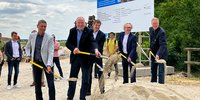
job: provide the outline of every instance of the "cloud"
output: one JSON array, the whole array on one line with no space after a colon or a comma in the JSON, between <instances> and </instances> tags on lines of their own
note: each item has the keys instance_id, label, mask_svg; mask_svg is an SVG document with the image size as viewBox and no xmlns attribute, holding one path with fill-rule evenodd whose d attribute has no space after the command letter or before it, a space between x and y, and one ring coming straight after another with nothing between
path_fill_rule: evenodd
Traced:
<instances>
[{"instance_id":1,"label":"cloud","mask_svg":"<svg viewBox=\"0 0 200 100\"><path fill-rule=\"evenodd\" d=\"M38 20L43 19L44 19L48 22L47 32L51 34L53 33L56 35L57 39L65 39L66 41L69 31L69 29L73 27L75 19L79 16L83 16L86 20L87 22L88 16L92 15L96 15L96 2L90 2L95 0L1 0L0 3L0 23L0 32L4 34L2 35L10 37L10 33L11 31L15 31L19 34L22 39L27 38L29 34L32 30L37 29L36 25Z\"/></svg>"},{"instance_id":2,"label":"cloud","mask_svg":"<svg viewBox=\"0 0 200 100\"><path fill-rule=\"evenodd\" d=\"M43 4L45 2L42 0L1 0L0 2L4 2L13 3L23 3L28 4L26 3L34 4L38 4L36 5Z\"/></svg>"},{"instance_id":3,"label":"cloud","mask_svg":"<svg viewBox=\"0 0 200 100\"><path fill-rule=\"evenodd\" d=\"M1 8L0 9L0 13L3 14L13 14L24 13L30 10L31 10L29 6L31 5L20 4L12 3L0 3Z\"/></svg>"},{"instance_id":4,"label":"cloud","mask_svg":"<svg viewBox=\"0 0 200 100\"><path fill-rule=\"evenodd\" d=\"M41 2L43 1L38 0L34 0L36 1L34 2L27 0L28 1L24 0L4 0L0 1L0 7L1 5L0 11L1 15L6 14L23 14L30 13L30 12L35 10L36 9L38 8L36 7L43 6L45 5ZM39 2L36 2L37 1Z\"/></svg>"}]
</instances>

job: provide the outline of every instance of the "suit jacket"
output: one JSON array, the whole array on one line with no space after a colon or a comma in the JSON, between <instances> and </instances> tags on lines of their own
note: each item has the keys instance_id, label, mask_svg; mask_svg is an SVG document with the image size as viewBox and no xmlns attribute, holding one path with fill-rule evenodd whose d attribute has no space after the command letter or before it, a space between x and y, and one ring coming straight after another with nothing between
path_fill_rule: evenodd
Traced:
<instances>
[{"instance_id":1,"label":"suit jacket","mask_svg":"<svg viewBox=\"0 0 200 100\"><path fill-rule=\"evenodd\" d=\"M46 66L50 66L53 67L53 63L54 51L54 46L53 37L49 35L46 33L45 32L43 39L41 47L41 55L43 62ZM27 56L30 56L32 60L34 59L35 45L36 41L37 33L31 33L29 37L28 43L26 45L25 49Z\"/></svg>"},{"instance_id":2,"label":"suit jacket","mask_svg":"<svg viewBox=\"0 0 200 100\"><path fill-rule=\"evenodd\" d=\"M128 54L127 52L128 57L130 57L132 61L136 61L137 57L138 57L137 54L136 50L137 46L137 40L136 36L132 33L130 33L128 37L127 46L127 50ZM123 51L123 41L125 33L126 32L121 32L119 38L118 44L119 50L121 53L125 53Z\"/></svg>"},{"instance_id":3,"label":"suit jacket","mask_svg":"<svg viewBox=\"0 0 200 100\"><path fill-rule=\"evenodd\" d=\"M79 59L79 61L83 63L86 62L84 63L90 62L91 58L90 56L78 54L79 55L74 55L73 52L74 49L77 48L77 28L75 27L71 29L70 28L70 32L68 38L66 42L66 47L71 51L70 58L70 63L73 63L78 57ZM79 49L80 51L89 52L91 53L94 52L94 49L97 49L97 44L94 39L93 36L93 31L90 29L86 27L85 27L81 36L79 45Z\"/></svg>"},{"instance_id":4,"label":"suit jacket","mask_svg":"<svg viewBox=\"0 0 200 100\"><path fill-rule=\"evenodd\" d=\"M99 30L96 37L95 41L96 41L98 45L98 49L101 54L103 53L103 49L105 41L106 37L105 39L105 34L101 31Z\"/></svg>"},{"instance_id":5,"label":"suit jacket","mask_svg":"<svg viewBox=\"0 0 200 100\"><path fill-rule=\"evenodd\" d=\"M13 59L13 54L12 41L11 40L9 41L5 44L5 50L4 50L7 57L7 60L8 62L11 61L12 57ZM22 52L21 45L19 41L17 41L17 42L19 46L19 50L20 62L22 58Z\"/></svg>"},{"instance_id":6,"label":"suit jacket","mask_svg":"<svg viewBox=\"0 0 200 100\"><path fill-rule=\"evenodd\" d=\"M154 31L155 30L151 27L149 28L150 36L150 48L154 54L154 55L158 55L160 58L161 59L167 59L168 53L167 49L166 34L163 28L159 27Z\"/></svg>"}]
</instances>

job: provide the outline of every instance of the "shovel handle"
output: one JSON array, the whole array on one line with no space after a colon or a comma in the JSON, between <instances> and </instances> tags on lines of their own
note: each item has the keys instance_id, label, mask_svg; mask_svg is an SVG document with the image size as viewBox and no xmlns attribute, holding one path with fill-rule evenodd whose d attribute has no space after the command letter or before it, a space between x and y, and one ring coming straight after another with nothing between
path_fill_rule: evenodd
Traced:
<instances>
[{"instance_id":1,"label":"shovel handle","mask_svg":"<svg viewBox=\"0 0 200 100\"><path fill-rule=\"evenodd\" d=\"M30 63L38 67L39 68L44 69L44 67L32 61L30 61Z\"/></svg>"},{"instance_id":2,"label":"shovel handle","mask_svg":"<svg viewBox=\"0 0 200 100\"><path fill-rule=\"evenodd\" d=\"M154 58L156 58L154 54L153 54L151 50L150 53Z\"/></svg>"},{"instance_id":3,"label":"shovel handle","mask_svg":"<svg viewBox=\"0 0 200 100\"><path fill-rule=\"evenodd\" d=\"M120 54L123 58L127 59L127 57L121 53ZM134 67L135 63L132 62L132 60L130 63L131 63Z\"/></svg>"},{"instance_id":4,"label":"shovel handle","mask_svg":"<svg viewBox=\"0 0 200 100\"><path fill-rule=\"evenodd\" d=\"M96 54L85 52L81 51L78 53L86 55L96 56ZM103 58L108 59L108 57L106 56L100 56L100 58Z\"/></svg>"},{"instance_id":5,"label":"shovel handle","mask_svg":"<svg viewBox=\"0 0 200 100\"><path fill-rule=\"evenodd\" d=\"M30 61L30 63L41 69L47 70L44 68L44 67L32 61ZM52 74L57 78L61 78L61 77L53 72L49 73Z\"/></svg>"},{"instance_id":6,"label":"shovel handle","mask_svg":"<svg viewBox=\"0 0 200 100\"><path fill-rule=\"evenodd\" d=\"M85 52L80 51L79 54L80 52L80 54L91 55L91 53Z\"/></svg>"}]
</instances>

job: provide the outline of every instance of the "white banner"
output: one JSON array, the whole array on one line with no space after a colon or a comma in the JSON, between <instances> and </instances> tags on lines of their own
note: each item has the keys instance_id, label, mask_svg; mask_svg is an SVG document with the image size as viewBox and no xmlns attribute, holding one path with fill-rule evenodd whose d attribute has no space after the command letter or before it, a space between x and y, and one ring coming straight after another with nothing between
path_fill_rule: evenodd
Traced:
<instances>
[{"instance_id":1,"label":"white banner","mask_svg":"<svg viewBox=\"0 0 200 100\"><path fill-rule=\"evenodd\" d=\"M101 30L106 33L111 32L119 32L123 31L123 25L128 22L132 23L133 25L133 32L137 32L148 31L150 26L151 26L151 20L154 16L154 0L114 0L97 0L97 18L101 20L102 21ZM123 1L129 1L127 2L121 2Z\"/></svg>"}]
</instances>

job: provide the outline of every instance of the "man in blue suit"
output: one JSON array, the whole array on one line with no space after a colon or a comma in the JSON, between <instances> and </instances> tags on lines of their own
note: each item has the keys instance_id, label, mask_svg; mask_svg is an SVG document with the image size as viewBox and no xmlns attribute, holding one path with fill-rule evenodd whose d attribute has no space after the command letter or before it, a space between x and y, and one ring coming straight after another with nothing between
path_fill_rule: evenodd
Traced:
<instances>
[{"instance_id":1,"label":"man in blue suit","mask_svg":"<svg viewBox=\"0 0 200 100\"><path fill-rule=\"evenodd\" d=\"M93 36L95 40L98 45L98 49L101 54L103 53L103 48L105 40L105 34L100 30L101 22L100 20L94 20L92 25L93 27ZM96 76L97 74L98 79L100 80L102 74L102 70L101 72L100 70L97 66L96 64L98 64L102 69L103 67L103 63L102 65L103 61L102 63L102 58L94 58L95 67L94 70L95 68L94 72ZM90 80L90 84L88 90L87 95L91 95L91 91L92 77L92 72L91 70ZM104 90L104 86L100 86L100 92L102 93L106 92ZM99 82L99 84L101 84L100 81ZM92 66L91 69L92 71Z\"/></svg>"},{"instance_id":2,"label":"man in blue suit","mask_svg":"<svg viewBox=\"0 0 200 100\"><path fill-rule=\"evenodd\" d=\"M159 26L159 19L157 18L153 18L151 22L152 26L152 27L149 28L150 36L150 52L151 50L153 54L156 55L156 58L153 58L152 56L151 63L151 74L152 74L151 78L151 82L157 82L157 70L159 65L159 75L158 73L159 78L159 82L160 84L164 84L164 73L165 75L164 71L165 67L164 69L164 64L160 64L156 63L156 60L163 59L165 59L166 61L168 53L167 50L166 34L163 28Z\"/></svg>"},{"instance_id":3,"label":"man in blue suit","mask_svg":"<svg viewBox=\"0 0 200 100\"><path fill-rule=\"evenodd\" d=\"M128 67L130 67L130 71L132 69L132 65L130 65L131 60L132 61L135 63L137 58L137 54L136 49L137 45L136 42L137 44L137 39L135 35L131 32L132 26L132 24L130 23L126 23L124 26L124 32L121 32L120 34L118 44L120 54L121 53L127 57L127 59L125 59L122 57L123 74L123 84L127 83L129 82L128 77ZM131 83L134 82L136 82L136 69L134 69L133 77L131 79Z\"/></svg>"},{"instance_id":4,"label":"man in blue suit","mask_svg":"<svg viewBox=\"0 0 200 100\"><path fill-rule=\"evenodd\" d=\"M80 93L80 100L86 100L86 98L85 97L88 89L90 76L92 63L92 57L85 55L80 54L79 55L80 51L89 52L94 52L94 50L97 57L98 57L101 55L99 51L96 43L93 37L93 33L91 29L87 28L85 24L85 19L82 17L78 17L76 20L75 24L76 26L70 30L69 36L66 43L67 48L71 51L70 58L71 67L70 74L69 78L78 78L78 74L81 67L82 73L82 83ZM67 96L67 100L73 100L76 88L76 81L69 80L69 86Z\"/></svg>"},{"instance_id":5,"label":"man in blue suit","mask_svg":"<svg viewBox=\"0 0 200 100\"><path fill-rule=\"evenodd\" d=\"M12 74L13 68L14 67L15 72L14 76L14 80L13 87L20 87L17 85L17 81L19 72L19 64L22 58L22 51L20 42L18 40L18 36L16 32L12 32L11 35L12 39L5 44L5 53L7 57L8 67L8 84L7 89L11 89L12 88L11 83Z\"/></svg>"}]
</instances>

